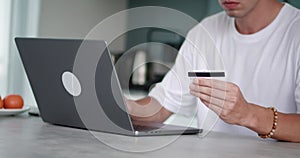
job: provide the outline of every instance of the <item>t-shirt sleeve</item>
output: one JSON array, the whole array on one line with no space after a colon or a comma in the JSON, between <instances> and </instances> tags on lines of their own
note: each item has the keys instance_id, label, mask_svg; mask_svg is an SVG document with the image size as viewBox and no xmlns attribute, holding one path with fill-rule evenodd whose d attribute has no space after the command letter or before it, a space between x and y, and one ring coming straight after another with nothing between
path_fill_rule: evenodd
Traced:
<instances>
[{"instance_id":1,"label":"t-shirt sleeve","mask_svg":"<svg viewBox=\"0 0 300 158\"><path fill-rule=\"evenodd\" d=\"M193 70L194 66L193 64L195 61L193 60L199 60L195 56L195 49L188 34L187 39L183 44L178 54L174 65L171 70L167 73L162 82L156 84L154 88L150 91L149 96L154 98L163 106L170 111L174 113L181 114L187 116L193 116L197 111L197 98L190 94L189 86L192 79L188 77L188 71Z\"/></svg>"}]
</instances>

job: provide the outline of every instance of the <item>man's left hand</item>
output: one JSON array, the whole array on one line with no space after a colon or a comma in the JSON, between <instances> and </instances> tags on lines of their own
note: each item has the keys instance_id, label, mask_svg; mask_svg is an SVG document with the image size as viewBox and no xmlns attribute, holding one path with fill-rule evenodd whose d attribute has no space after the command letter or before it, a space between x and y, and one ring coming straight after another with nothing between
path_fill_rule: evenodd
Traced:
<instances>
[{"instance_id":1,"label":"man's left hand","mask_svg":"<svg viewBox=\"0 0 300 158\"><path fill-rule=\"evenodd\" d=\"M232 83L213 79L196 78L190 85L190 93L195 96L199 98L207 107L213 111L218 114L221 119L230 124L240 125L244 126L249 119L251 119L251 115L249 111L251 106L244 98L238 86Z\"/></svg>"}]
</instances>

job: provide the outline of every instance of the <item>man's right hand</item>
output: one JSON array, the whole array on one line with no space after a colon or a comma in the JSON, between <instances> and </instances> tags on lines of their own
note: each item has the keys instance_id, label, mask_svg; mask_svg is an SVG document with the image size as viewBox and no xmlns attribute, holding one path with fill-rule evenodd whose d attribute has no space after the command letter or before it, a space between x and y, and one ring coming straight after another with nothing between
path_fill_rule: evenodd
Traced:
<instances>
[{"instance_id":1,"label":"man's right hand","mask_svg":"<svg viewBox=\"0 0 300 158\"><path fill-rule=\"evenodd\" d=\"M157 100L151 97L147 97L136 101L126 99L126 102L127 108L132 120L135 121L155 122L163 122L173 113L163 107Z\"/></svg>"}]
</instances>

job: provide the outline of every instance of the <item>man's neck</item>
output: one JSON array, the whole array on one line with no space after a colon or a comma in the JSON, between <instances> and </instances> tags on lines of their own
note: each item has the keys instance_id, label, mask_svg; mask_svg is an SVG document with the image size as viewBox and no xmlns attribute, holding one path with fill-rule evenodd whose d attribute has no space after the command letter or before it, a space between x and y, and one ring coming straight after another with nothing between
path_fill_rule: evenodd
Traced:
<instances>
[{"instance_id":1,"label":"man's neck","mask_svg":"<svg viewBox=\"0 0 300 158\"><path fill-rule=\"evenodd\" d=\"M269 3L267 4L261 4L244 17L235 19L235 24L238 31L242 34L252 34L257 32L263 29L273 22L272 21L276 18L280 11L283 6L283 4L279 2L276 1L276 2L261 1L261 3Z\"/></svg>"}]
</instances>

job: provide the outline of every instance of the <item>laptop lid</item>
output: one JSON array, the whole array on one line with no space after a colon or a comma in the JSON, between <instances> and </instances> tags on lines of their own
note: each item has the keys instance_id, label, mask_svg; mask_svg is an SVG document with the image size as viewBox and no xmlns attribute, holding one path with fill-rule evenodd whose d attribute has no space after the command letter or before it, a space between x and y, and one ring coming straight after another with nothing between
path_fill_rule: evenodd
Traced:
<instances>
[{"instance_id":1,"label":"laptop lid","mask_svg":"<svg viewBox=\"0 0 300 158\"><path fill-rule=\"evenodd\" d=\"M44 122L61 125L88 129L106 132L129 135L133 135L134 133L130 118L126 111L119 85L117 79L105 41L97 40L91 40L87 41L79 40L51 39L31 38L16 38L15 40L30 83L40 111L40 114ZM77 96L72 96L66 89L62 81L62 75L67 72L73 74L79 80L81 87L81 94ZM84 67L74 70L74 66L75 61L81 62ZM79 57L83 57L82 61L78 61Z\"/></svg>"}]
</instances>

